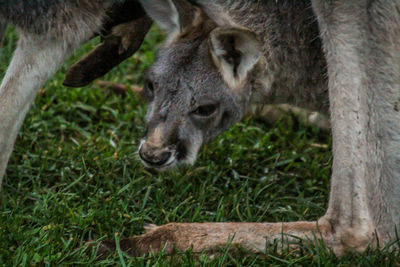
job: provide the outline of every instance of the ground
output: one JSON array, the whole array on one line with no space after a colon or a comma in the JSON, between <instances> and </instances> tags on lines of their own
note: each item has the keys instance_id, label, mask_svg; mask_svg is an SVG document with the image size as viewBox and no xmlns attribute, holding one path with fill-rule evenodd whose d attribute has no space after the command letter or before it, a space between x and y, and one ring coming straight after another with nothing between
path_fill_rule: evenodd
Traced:
<instances>
[{"instance_id":1,"label":"ground","mask_svg":"<svg viewBox=\"0 0 400 267\"><path fill-rule=\"evenodd\" d=\"M132 92L123 97L94 85L76 89L62 87L65 68L96 44L95 40L78 51L40 91L19 135L7 171L0 197L0 266L61 266L65 265L106 266L252 266L324 265L399 266L400 253L390 246L376 250L369 250L362 254L349 254L339 259L327 247L306 245L295 252L276 246L268 247L264 256L248 254L244 250L229 254L227 247L222 247L219 256L193 255L190 251L171 257L161 254L131 258L119 250L103 261L97 260L95 248L87 249L85 243L89 240L113 239L118 243L120 238L141 234L145 223L164 224L170 222L214 222L241 221L245 222L314 220L323 214L327 204L330 170L332 161L330 135L313 128L307 128L289 116L272 126L248 117L204 148L196 164L192 167L168 173L157 173L145 170L140 163L136 150L144 130L145 104ZM158 29L153 29L139 52L101 80L140 86L143 82L143 74L154 60L154 52L163 38ZM9 29L5 43L0 48L0 79L11 57L17 38L15 31Z\"/></svg>"}]
</instances>

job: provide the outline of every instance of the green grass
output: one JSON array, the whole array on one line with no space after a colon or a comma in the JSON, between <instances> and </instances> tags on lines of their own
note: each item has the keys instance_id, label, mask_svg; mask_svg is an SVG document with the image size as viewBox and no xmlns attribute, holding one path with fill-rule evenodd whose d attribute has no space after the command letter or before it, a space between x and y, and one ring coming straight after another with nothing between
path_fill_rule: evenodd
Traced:
<instances>
[{"instance_id":1,"label":"green grass","mask_svg":"<svg viewBox=\"0 0 400 267\"><path fill-rule=\"evenodd\" d=\"M349 254L340 259L323 246L305 246L297 253L284 250L279 254L276 247L268 248L265 257L240 252L229 254L222 251L221 257L211 258L206 255L194 256L190 251L171 258L162 254L145 257L132 258L118 251L102 262L96 259L95 251L86 249L85 241L127 237L143 233L143 223L244 221L248 222L314 220L323 214L327 204L330 171L332 159L330 149L318 148L315 143L331 144L330 137L314 129L307 128L291 119L285 119L271 126L248 117L204 148L195 166L170 173L156 173L145 170L139 162L136 149L144 128L145 105L132 93L123 98L93 85L83 88L74 89L62 87L64 66L41 90L21 129L5 178L0 198L0 263L5 266L46 266L81 265L116 266L248 266L331 265L388 266L399 265L399 252L388 248L369 250L362 254ZM139 52L109 74L103 79L128 84L142 84L142 73L153 63L155 50L162 39L158 31L153 29ZM0 73L4 73L12 54L17 37L14 31L9 30L5 43L0 52ZM96 40L78 51L66 66L90 49Z\"/></svg>"}]
</instances>

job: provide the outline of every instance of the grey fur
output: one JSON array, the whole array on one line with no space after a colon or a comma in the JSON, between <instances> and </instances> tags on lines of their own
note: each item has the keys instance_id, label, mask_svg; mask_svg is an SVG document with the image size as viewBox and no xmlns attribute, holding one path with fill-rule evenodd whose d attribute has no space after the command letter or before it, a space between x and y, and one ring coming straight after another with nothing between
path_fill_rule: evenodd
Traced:
<instances>
[{"instance_id":1,"label":"grey fur","mask_svg":"<svg viewBox=\"0 0 400 267\"><path fill-rule=\"evenodd\" d=\"M333 161L331 192L329 206L326 216L332 223L341 225L343 232L338 234L345 235L353 231L361 237L361 232L376 231L381 242L395 238L395 228L399 229L400 223L400 113L396 108L400 95L400 1L346 1L314 1L313 5L318 16L328 64L330 99L334 162Z\"/></svg>"},{"instance_id":2,"label":"grey fur","mask_svg":"<svg viewBox=\"0 0 400 267\"><path fill-rule=\"evenodd\" d=\"M52 38L60 36L73 35L74 32L79 32L81 26L85 26L97 31L100 25L98 20L102 20L102 14L104 14L105 8L110 4L108 0L95 0L91 1L87 0L30 0L24 1L4 0L0 0L0 17L27 33L38 35L51 35Z\"/></svg>"},{"instance_id":3,"label":"grey fur","mask_svg":"<svg viewBox=\"0 0 400 267\"><path fill-rule=\"evenodd\" d=\"M94 9L84 9L80 11L75 1L48 1L44 0L20 1L1 0L0 5L0 20L16 25L20 32L20 39L14 56L0 87L0 185L2 180L11 151L20 127L37 91L58 68L65 58L76 48L91 37L93 33L99 30L102 24L106 6L105 4L91 1L80 1L85 7L90 5Z\"/></svg>"},{"instance_id":4,"label":"grey fur","mask_svg":"<svg viewBox=\"0 0 400 267\"><path fill-rule=\"evenodd\" d=\"M166 238L174 237L179 249L192 247L197 251L221 245L223 236L240 236L239 243L264 252L265 242L282 238L282 231L310 239L318 235L340 255L350 249L363 250L370 245L381 245L395 238L395 230L400 224L400 83L400 1L368 0L312 0L312 8L309 1L273 0L258 1L206 0L193 1L205 12L207 17L183 0L172 0L177 6L179 28L171 32L166 44L159 52L156 62L149 72L149 83L145 91L150 103L146 120L148 132L139 152L149 165L162 169L181 163L192 163L201 146L242 118L248 107L252 95L267 103L287 102L313 110L327 111L327 77L329 77L329 104L333 137L333 164L330 199L327 213L316 222L266 224L197 224L189 225L189 229L198 229L203 232L187 235L198 239L185 244L179 238L188 225L183 224L160 227L165 235L171 227L174 234L166 234ZM0 20L16 24L22 34L14 57L0 87L0 179L2 178L19 128L39 87L54 73L65 57L101 27L108 1L66 1L34 0L26 1L0 0ZM135 248L145 247L146 242L164 238L155 228L147 234L132 241ZM196 14L191 22L187 14ZM325 53L322 54L320 35Z\"/></svg>"},{"instance_id":5,"label":"grey fur","mask_svg":"<svg viewBox=\"0 0 400 267\"><path fill-rule=\"evenodd\" d=\"M80 45L88 40L101 30L106 18L106 12L118 0L54 0L30 0L24 1L0 0L0 21L5 24L9 23L15 25L19 31L20 37L17 49L4 78L0 86L0 185L19 129L37 91L58 68L63 63L64 59Z\"/></svg>"},{"instance_id":6,"label":"grey fur","mask_svg":"<svg viewBox=\"0 0 400 267\"><path fill-rule=\"evenodd\" d=\"M204 10L213 22L205 22L207 27L193 27L193 31L203 32L189 38L183 33L170 36L168 44L159 51L157 59L148 76L155 87L147 118L149 130L140 152L151 150L153 155L167 146L171 156L177 151L176 147L182 143L186 145L186 151L194 151L241 118L247 109L250 95L263 103L290 103L313 110L328 111L328 94L327 77L329 77L329 97L333 139L333 152L334 156L329 206L326 214L317 223L328 229L321 237L339 254L352 248L363 250L369 245L383 244L396 237L395 228L400 229L400 108L400 1L358 0L354 1L340 0L334 1L314 0L311 7L311 1L241 1L223 0L209 1L193 1ZM212 60L214 47L210 44L214 29L235 28L239 30L248 29L254 32L262 42L262 56L239 86L234 82L237 76L228 74L234 68L235 60L244 58L243 51L232 49L238 43L232 40L230 48L219 53L227 58L224 66L221 60ZM208 99L218 104L218 111L198 125L192 111ZM160 169L188 162L187 158L175 159L175 164L154 167ZM293 231L302 237L304 232L301 227ZM225 111L229 115L223 124L222 118ZM323 40L324 56L320 36Z\"/></svg>"},{"instance_id":7,"label":"grey fur","mask_svg":"<svg viewBox=\"0 0 400 267\"><path fill-rule=\"evenodd\" d=\"M180 17L184 14L194 14L191 21L179 26L171 26L169 39L159 52L155 64L149 71L148 78L154 85L154 97L151 101L147 118L148 138L157 139L160 150L168 150L173 157L175 153L181 156L171 167L185 163L194 163L193 155L197 154L199 148L238 121L245 115L252 97L253 103L272 104L288 103L315 111L328 112L326 64L319 35L317 20L313 12L310 1L262 1L232 1L228 4L220 0L204 3L204 9L212 18L213 12L218 11L213 20L205 15L191 11L179 9L172 15L173 8L167 7L168 18L160 17L161 12L151 8L153 1L143 1L145 9L156 22L164 24L169 17ZM235 60L234 53L241 62L236 68L246 68L246 78L244 84L239 85L241 77L224 77L224 69L229 69L229 61ZM212 117L200 119L192 113L195 109L207 102L218 103L218 110ZM234 36L236 48L229 47L228 39ZM145 142L140 151L145 152L148 147ZM175 5L186 1L174 0ZM176 33L175 28L187 29ZM190 159L181 155L189 152ZM154 143L149 149L156 152ZM155 128L160 138L154 136ZM219 22L222 16L226 21ZM241 76L239 72L231 75ZM181 147L181 153L175 147ZM197 142L191 139L197 137ZM228 47L226 52L224 46Z\"/></svg>"}]
</instances>

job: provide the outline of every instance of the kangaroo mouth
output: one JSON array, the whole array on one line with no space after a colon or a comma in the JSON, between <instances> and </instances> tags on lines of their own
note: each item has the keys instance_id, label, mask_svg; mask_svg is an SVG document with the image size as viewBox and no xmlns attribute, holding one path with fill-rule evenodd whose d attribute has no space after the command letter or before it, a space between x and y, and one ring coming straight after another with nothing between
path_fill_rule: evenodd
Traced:
<instances>
[{"instance_id":1,"label":"kangaroo mouth","mask_svg":"<svg viewBox=\"0 0 400 267\"><path fill-rule=\"evenodd\" d=\"M177 164L177 160L175 155L171 155L168 160L163 163L156 163L150 162L142 158L141 159L142 164L147 168L152 169L159 171L165 171L171 169L173 169Z\"/></svg>"},{"instance_id":2,"label":"kangaroo mouth","mask_svg":"<svg viewBox=\"0 0 400 267\"><path fill-rule=\"evenodd\" d=\"M145 150L147 149L142 150L145 140L142 140L140 145L138 151L139 156L142 163L146 168L152 169L158 171L166 171L175 169L179 166L193 165L196 160L200 145L193 143L189 145L182 142L179 142L174 145L171 145L166 154L164 151L163 156L151 157L147 156Z\"/></svg>"},{"instance_id":3,"label":"kangaroo mouth","mask_svg":"<svg viewBox=\"0 0 400 267\"><path fill-rule=\"evenodd\" d=\"M150 149L144 145L145 141L143 139L140 145L138 151L139 156L142 163L146 168L153 169L160 171L166 170L171 168L176 165L177 159L177 153L176 149L165 149L165 148L158 150Z\"/></svg>"},{"instance_id":4,"label":"kangaroo mouth","mask_svg":"<svg viewBox=\"0 0 400 267\"><path fill-rule=\"evenodd\" d=\"M157 164L149 163L142 159L142 163L148 168L154 169L158 171L165 171L171 169L173 169L177 162L177 160L175 154L175 153L170 156L170 157L165 163L161 164Z\"/></svg>"}]
</instances>

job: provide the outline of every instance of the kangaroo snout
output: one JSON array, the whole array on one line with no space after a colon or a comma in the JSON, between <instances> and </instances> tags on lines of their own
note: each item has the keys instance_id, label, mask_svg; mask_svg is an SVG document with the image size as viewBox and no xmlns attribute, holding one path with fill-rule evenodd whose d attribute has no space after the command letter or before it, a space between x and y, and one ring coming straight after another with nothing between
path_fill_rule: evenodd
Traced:
<instances>
[{"instance_id":1,"label":"kangaroo snout","mask_svg":"<svg viewBox=\"0 0 400 267\"><path fill-rule=\"evenodd\" d=\"M170 147L157 147L147 143L148 142L143 142L139 149L139 155L144 164L148 167L154 168L157 169L161 169L169 166L173 164L175 160L175 150Z\"/></svg>"}]
</instances>

